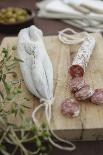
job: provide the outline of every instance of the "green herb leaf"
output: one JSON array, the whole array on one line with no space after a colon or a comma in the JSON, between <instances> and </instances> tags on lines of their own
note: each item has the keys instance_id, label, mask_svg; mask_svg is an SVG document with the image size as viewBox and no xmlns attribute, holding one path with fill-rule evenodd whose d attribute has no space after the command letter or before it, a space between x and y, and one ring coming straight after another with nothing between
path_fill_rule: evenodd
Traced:
<instances>
[{"instance_id":1,"label":"green herb leaf","mask_svg":"<svg viewBox=\"0 0 103 155\"><path fill-rule=\"evenodd\" d=\"M24 111L21 107L20 111L23 115L24 113Z\"/></svg>"},{"instance_id":2,"label":"green herb leaf","mask_svg":"<svg viewBox=\"0 0 103 155\"><path fill-rule=\"evenodd\" d=\"M30 99L25 97L24 96L24 100L29 101L30 101Z\"/></svg>"},{"instance_id":3,"label":"green herb leaf","mask_svg":"<svg viewBox=\"0 0 103 155\"><path fill-rule=\"evenodd\" d=\"M5 98L9 101L13 100L15 96L15 94L11 94L9 95Z\"/></svg>"},{"instance_id":4,"label":"green herb leaf","mask_svg":"<svg viewBox=\"0 0 103 155\"><path fill-rule=\"evenodd\" d=\"M11 85L6 82L5 82L4 86L5 85L6 92L9 93L10 93L11 87Z\"/></svg>"},{"instance_id":5,"label":"green herb leaf","mask_svg":"<svg viewBox=\"0 0 103 155\"><path fill-rule=\"evenodd\" d=\"M11 113L16 115L15 116L15 118L18 112L18 110L17 109L13 107L11 110Z\"/></svg>"},{"instance_id":6,"label":"green herb leaf","mask_svg":"<svg viewBox=\"0 0 103 155\"><path fill-rule=\"evenodd\" d=\"M7 94L10 94L11 86L10 84L6 82L5 78L2 78L2 81L3 83Z\"/></svg>"},{"instance_id":7,"label":"green herb leaf","mask_svg":"<svg viewBox=\"0 0 103 155\"><path fill-rule=\"evenodd\" d=\"M20 88L18 88L16 89L18 94L22 92L22 89Z\"/></svg>"},{"instance_id":8,"label":"green herb leaf","mask_svg":"<svg viewBox=\"0 0 103 155\"><path fill-rule=\"evenodd\" d=\"M7 70L9 70L14 68L17 63L15 62L12 63L8 65L5 66L9 69Z\"/></svg>"},{"instance_id":9,"label":"green herb leaf","mask_svg":"<svg viewBox=\"0 0 103 155\"><path fill-rule=\"evenodd\" d=\"M37 137L36 142L37 147L41 147L42 144L39 138L38 139Z\"/></svg>"},{"instance_id":10,"label":"green herb leaf","mask_svg":"<svg viewBox=\"0 0 103 155\"><path fill-rule=\"evenodd\" d=\"M22 105L24 108L31 109L31 107L24 105Z\"/></svg>"},{"instance_id":11,"label":"green herb leaf","mask_svg":"<svg viewBox=\"0 0 103 155\"><path fill-rule=\"evenodd\" d=\"M17 73L13 71L10 71L5 74L12 74L14 76L12 77L17 77Z\"/></svg>"},{"instance_id":12,"label":"green herb leaf","mask_svg":"<svg viewBox=\"0 0 103 155\"><path fill-rule=\"evenodd\" d=\"M7 58L8 54L8 49L4 48L3 47L2 53L4 53L4 57Z\"/></svg>"},{"instance_id":13,"label":"green herb leaf","mask_svg":"<svg viewBox=\"0 0 103 155\"><path fill-rule=\"evenodd\" d=\"M2 77L5 82L6 79L6 74L3 74L3 77Z\"/></svg>"},{"instance_id":14,"label":"green herb leaf","mask_svg":"<svg viewBox=\"0 0 103 155\"><path fill-rule=\"evenodd\" d=\"M7 57L6 61L9 61L10 60L12 56L11 55Z\"/></svg>"},{"instance_id":15,"label":"green herb leaf","mask_svg":"<svg viewBox=\"0 0 103 155\"><path fill-rule=\"evenodd\" d=\"M16 57L14 57L14 61L23 62L24 62L24 61Z\"/></svg>"},{"instance_id":16,"label":"green herb leaf","mask_svg":"<svg viewBox=\"0 0 103 155\"><path fill-rule=\"evenodd\" d=\"M16 50L18 48L14 45L12 48L12 50Z\"/></svg>"}]
</instances>

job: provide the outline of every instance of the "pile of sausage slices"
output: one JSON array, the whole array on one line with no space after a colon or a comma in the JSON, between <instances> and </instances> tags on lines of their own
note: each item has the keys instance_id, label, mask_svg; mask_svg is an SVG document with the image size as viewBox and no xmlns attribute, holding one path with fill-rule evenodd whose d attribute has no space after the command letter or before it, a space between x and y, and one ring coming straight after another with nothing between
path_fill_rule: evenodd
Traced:
<instances>
[{"instance_id":1,"label":"pile of sausage slices","mask_svg":"<svg viewBox=\"0 0 103 155\"><path fill-rule=\"evenodd\" d=\"M67 116L74 117L78 116L80 113L80 101L83 101L90 100L92 104L93 103L99 105L103 105L103 89L101 88L93 90L87 82L85 81L84 76L85 68L86 68L89 61L91 55L95 46L95 40L93 36L89 35L88 34L85 40L82 44L73 60L72 64L69 69L69 71L71 78L69 82L69 87L71 91L74 95L75 99L70 99L68 98L63 101L61 105L61 110L62 114Z\"/></svg>"}]
</instances>

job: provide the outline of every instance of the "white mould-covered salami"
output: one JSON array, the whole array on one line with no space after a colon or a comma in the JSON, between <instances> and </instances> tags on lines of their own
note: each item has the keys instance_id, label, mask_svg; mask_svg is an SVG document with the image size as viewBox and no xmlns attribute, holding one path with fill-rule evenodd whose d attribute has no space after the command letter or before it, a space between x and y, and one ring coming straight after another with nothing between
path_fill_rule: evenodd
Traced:
<instances>
[{"instance_id":1,"label":"white mould-covered salami","mask_svg":"<svg viewBox=\"0 0 103 155\"><path fill-rule=\"evenodd\" d=\"M80 89L80 90L75 93L75 95L76 99L81 101L84 100L88 99L92 96L94 92L87 83L85 86Z\"/></svg>"},{"instance_id":2,"label":"white mould-covered salami","mask_svg":"<svg viewBox=\"0 0 103 155\"><path fill-rule=\"evenodd\" d=\"M85 69L88 63L93 50L95 46L95 38L92 36L88 34L86 34L86 37L84 41L78 51L75 57L74 58L73 62L69 70L70 71L70 75L73 77L82 77L84 75Z\"/></svg>"},{"instance_id":3,"label":"white mould-covered salami","mask_svg":"<svg viewBox=\"0 0 103 155\"><path fill-rule=\"evenodd\" d=\"M79 104L76 100L72 99L68 99L68 98L64 100L61 105L61 111L63 115L71 117L75 117L79 115L80 111L80 105Z\"/></svg>"}]
</instances>

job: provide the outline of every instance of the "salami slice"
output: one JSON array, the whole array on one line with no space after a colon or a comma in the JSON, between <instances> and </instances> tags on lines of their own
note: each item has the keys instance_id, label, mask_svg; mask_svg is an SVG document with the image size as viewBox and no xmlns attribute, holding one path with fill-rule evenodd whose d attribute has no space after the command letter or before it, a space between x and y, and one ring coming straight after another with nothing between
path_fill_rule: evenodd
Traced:
<instances>
[{"instance_id":1,"label":"salami slice","mask_svg":"<svg viewBox=\"0 0 103 155\"><path fill-rule=\"evenodd\" d=\"M91 102L99 105L103 105L103 89L95 89L95 90L91 98Z\"/></svg>"},{"instance_id":2,"label":"salami slice","mask_svg":"<svg viewBox=\"0 0 103 155\"><path fill-rule=\"evenodd\" d=\"M86 84L84 79L82 78L84 77L76 77L72 79L71 79L69 83L69 85L71 92L75 93L75 92L79 90Z\"/></svg>"},{"instance_id":3,"label":"salami slice","mask_svg":"<svg viewBox=\"0 0 103 155\"><path fill-rule=\"evenodd\" d=\"M88 99L93 95L94 91L92 90L88 84L85 85L85 86L75 93L75 96L77 100L82 100L80 101Z\"/></svg>"},{"instance_id":4,"label":"salami slice","mask_svg":"<svg viewBox=\"0 0 103 155\"><path fill-rule=\"evenodd\" d=\"M88 34L87 34L85 39L78 51L75 57L74 58L73 62L69 70L71 76L74 77L82 77L84 75L85 69L88 63L93 50L95 45L95 38L92 36Z\"/></svg>"},{"instance_id":5,"label":"salami slice","mask_svg":"<svg viewBox=\"0 0 103 155\"><path fill-rule=\"evenodd\" d=\"M66 99L62 102L61 106L61 110L62 114L70 117L75 117L79 115L80 111L80 106L78 102L76 100L72 99Z\"/></svg>"}]
</instances>

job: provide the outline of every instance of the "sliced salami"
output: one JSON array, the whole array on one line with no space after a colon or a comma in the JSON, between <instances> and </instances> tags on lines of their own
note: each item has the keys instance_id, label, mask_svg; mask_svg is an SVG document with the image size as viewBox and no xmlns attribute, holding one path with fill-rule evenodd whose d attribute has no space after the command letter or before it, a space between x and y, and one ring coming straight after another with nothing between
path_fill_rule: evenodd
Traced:
<instances>
[{"instance_id":1,"label":"sliced salami","mask_svg":"<svg viewBox=\"0 0 103 155\"><path fill-rule=\"evenodd\" d=\"M95 89L95 90L91 98L91 102L99 105L103 105L103 89Z\"/></svg>"},{"instance_id":2,"label":"sliced salami","mask_svg":"<svg viewBox=\"0 0 103 155\"><path fill-rule=\"evenodd\" d=\"M62 102L61 106L61 110L62 114L70 117L75 117L79 115L80 111L80 106L78 102L76 100L72 99L66 99Z\"/></svg>"},{"instance_id":3,"label":"sliced salami","mask_svg":"<svg viewBox=\"0 0 103 155\"><path fill-rule=\"evenodd\" d=\"M74 77L82 77L84 75L85 69L88 63L93 50L95 46L95 38L92 36L88 34L87 34L85 39L78 51L75 57L74 58L73 62L69 70L71 76Z\"/></svg>"},{"instance_id":4,"label":"sliced salami","mask_svg":"<svg viewBox=\"0 0 103 155\"><path fill-rule=\"evenodd\" d=\"M84 77L76 77L74 78L69 81L69 85L71 92L75 93L75 92L79 90L86 84L84 79L82 78Z\"/></svg>"},{"instance_id":5,"label":"sliced salami","mask_svg":"<svg viewBox=\"0 0 103 155\"><path fill-rule=\"evenodd\" d=\"M94 92L90 87L90 86L86 84L85 86L80 89L80 90L75 93L75 96L77 100L82 100L80 101L88 99L92 96Z\"/></svg>"}]
</instances>

